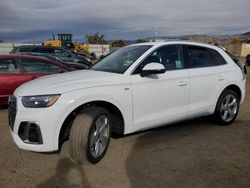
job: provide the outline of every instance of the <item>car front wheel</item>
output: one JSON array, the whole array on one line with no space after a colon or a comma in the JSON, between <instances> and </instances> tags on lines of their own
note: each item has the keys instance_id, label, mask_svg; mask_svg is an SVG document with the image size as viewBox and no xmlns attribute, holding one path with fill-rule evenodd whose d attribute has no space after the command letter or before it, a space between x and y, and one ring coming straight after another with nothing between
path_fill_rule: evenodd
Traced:
<instances>
[{"instance_id":1,"label":"car front wheel","mask_svg":"<svg viewBox=\"0 0 250 188\"><path fill-rule=\"evenodd\" d=\"M71 129L70 138L70 153L71 157L75 162L86 163L90 162L90 163L94 164L100 161L104 156L107 150L110 140L111 131L110 124L110 114L105 108L92 106L93 107L88 107L82 110L77 116L74 121Z\"/></svg>"}]
</instances>

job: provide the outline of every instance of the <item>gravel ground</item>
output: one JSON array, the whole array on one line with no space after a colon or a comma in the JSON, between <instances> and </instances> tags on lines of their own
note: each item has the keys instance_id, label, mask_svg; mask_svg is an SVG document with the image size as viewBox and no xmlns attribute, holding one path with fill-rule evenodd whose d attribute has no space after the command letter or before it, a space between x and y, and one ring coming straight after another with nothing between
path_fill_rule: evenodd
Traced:
<instances>
[{"instance_id":1,"label":"gravel ground","mask_svg":"<svg viewBox=\"0 0 250 188\"><path fill-rule=\"evenodd\" d=\"M39 187L43 188L52 187L112 187L116 188L121 187L170 187L181 188L185 187L238 188L242 187L249 188L250 182L250 85L248 80L246 100L241 107L238 118L232 125L224 127L215 125L209 122L205 119L197 119L167 126L157 129L118 138L112 137L109 149L104 159L96 165L89 166L77 165L71 162L68 155L68 142L64 144L60 153L46 154L37 153L21 150L16 147L12 141L9 131L7 119L7 109L0 110L0 187L6 188L25 187Z\"/></svg>"}]
</instances>

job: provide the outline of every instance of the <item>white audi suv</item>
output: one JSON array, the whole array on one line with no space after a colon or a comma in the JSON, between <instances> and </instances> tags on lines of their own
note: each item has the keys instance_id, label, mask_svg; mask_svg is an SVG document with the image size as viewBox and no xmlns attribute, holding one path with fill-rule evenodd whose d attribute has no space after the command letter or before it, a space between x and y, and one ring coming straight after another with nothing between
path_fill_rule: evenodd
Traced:
<instances>
[{"instance_id":1,"label":"white audi suv","mask_svg":"<svg viewBox=\"0 0 250 188\"><path fill-rule=\"evenodd\" d=\"M9 123L13 139L19 148L39 152L47 152L59 150L63 142L69 139L71 157L74 161L85 163L97 163L103 158L107 150L112 132L125 134L165 125L175 122L197 117L211 115L215 123L222 125L230 125L237 116L239 108L245 97L246 71L245 67L227 52L220 47L198 43L179 41L134 44L117 50L97 63L89 70L83 70L49 76L37 79L20 86L9 99Z\"/></svg>"}]
</instances>

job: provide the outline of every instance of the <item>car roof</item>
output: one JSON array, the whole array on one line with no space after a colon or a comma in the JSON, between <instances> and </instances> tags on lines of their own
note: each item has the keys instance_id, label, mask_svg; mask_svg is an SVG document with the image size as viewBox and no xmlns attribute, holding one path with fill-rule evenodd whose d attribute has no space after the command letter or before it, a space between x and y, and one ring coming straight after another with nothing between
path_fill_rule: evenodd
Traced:
<instances>
[{"instance_id":1,"label":"car roof","mask_svg":"<svg viewBox=\"0 0 250 188\"><path fill-rule=\"evenodd\" d=\"M1 56L0 54L0 58L29 58L36 59L40 59L45 60L43 59L47 60L47 58L38 56L27 55L21 54L2 54Z\"/></svg>"},{"instance_id":2,"label":"car roof","mask_svg":"<svg viewBox=\"0 0 250 188\"><path fill-rule=\"evenodd\" d=\"M44 48L59 49L65 49L61 47L50 46L38 45L23 45L15 47L16 49L21 48Z\"/></svg>"},{"instance_id":3,"label":"car roof","mask_svg":"<svg viewBox=\"0 0 250 188\"><path fill-rule=\"evenodd\" d=\"M217 46L205 43L197 42L188 41L174 40L170 40L172 41L156 42L147 42L143 43L133 44L130 46L145 45L149 45L153 46L158 47L165 45L177 44L188 45L193 45L205 47L217 49L219 48Z\"/></svg>"}]
</instances>

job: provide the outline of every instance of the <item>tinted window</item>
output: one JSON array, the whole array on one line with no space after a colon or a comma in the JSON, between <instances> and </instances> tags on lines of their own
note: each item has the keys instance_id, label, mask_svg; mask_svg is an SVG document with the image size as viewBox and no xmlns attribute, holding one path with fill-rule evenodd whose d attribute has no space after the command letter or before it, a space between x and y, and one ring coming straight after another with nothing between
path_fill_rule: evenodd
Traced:
<instances>
[{"instance_id":1,"label":"tinted window","mask_svg":"<svg viewBox=\"0 0 250 188\"><path fill-rule=\"evenodd\" d=\"M36 50L34 48L28 47L23 47L25 48L21 48L20 47L19 52L34 52Z\"/></svg>"},{"instance_id":2,"label":"tinted window","mask_svg":"<svg viewBox=\"0 0 250 188\"><path fill-rule=\"evenodd\" d=\"M226 64L226 62L222 56L216 51L212 49L210 49L209 52L212 58L214 66L215 65L221 65Z\"/></svg>"},{"instance_id":3,"label":"tinted window","mask_svg":"<svg viewBox=\"0 0 250 188\"><path fill-rule=\"evenodd\" d=\"M211 56L207 48L200 47L196 46L188 46L188 59L191 67L193 68L200 67L204 67L213 66L213 61Z\"/></svg>"},{"instance_id":4,"label":"tinted window","mask_svg":"<svg viewBox=\"0 0 250 188\"><path fill-rule=\"evenodd\" d=\"M24 68L26 72L31 73L58 73L60 69L60 67L59 66L44 62L35 60L23 59L19 60L21 61Z\"/></svg>"},{"instance_id":5,"label":"tinted window","mask_svg":"<svg viewBox=\"0 0 250 188\"><path fill-rule=\"evenodd\" d=\"M60 49L54 49L54 53L56 56L65 57L70 56L70 54Z\"/></svg>"},{"instance_id":6,"label":"tinted window","mask_svg":"<svg viewBox=\"0 0 250 188\"><path fill-rule=\"evenodd\" d=\"M53 49L49 48L36 48L36 50L35 51L39 53L53 53L54 52Z\"/></svg>"},{"instance_id":7,"label":"tinted window","mask_svg":"<svg viewBox=\"0 0 250 188\"><path fill-rule=\"evenodd\" d=\"M184 68L184 64L182 58L181 47L177 45L167 45L169 46L165 46L158 49L154 52L141 63L134 73L140 73L144 66L147 64L154 62L163 64L167 71L168 70L175 70Z\"/></svg>"},{"instance_id":8,"label":"tinted window","mask_svg":"<svg viewBox=\"0 0 250 188\"><path fill-rule=\"evenodd\" d=\"M55 48L54 53L59 53L60 54L64 52L60 49L56 49Z\"/></svg>"},{"instance_id":9,"label":"tinted window","mask_svg":"<svg viewBox=\"0 0 250 188\"><path fill-rule=\"evenodd\" d=\"M222 56L215 50L203 47L195 46L188 46L187 49L187 57L192 68L205 67L215 66L220 65L226 64L226 62Z\"/></svg>"},{"instance_id":10,"label":"tinted window","mask_svg":"<svg viewBox=\"0 0 250 188\"><path fill-rule=\"evenodd\" d=\"M18 66L16 62L12 60L8 59L0 59L0 73L19 73L20 71Z\"/></svg>"},{"instance_id":11,"label":"tinted window","mask_svg":"<svg viewBox=\"0 0 250 188\"><path fill-rule=\"evenodd\" d=\"M61 57L72 57L75 55L71 53L66 50L58 49L54 49L53 51L54 55Z\"/></svg>"}]
</instances>

